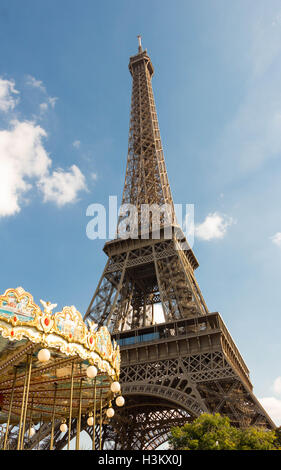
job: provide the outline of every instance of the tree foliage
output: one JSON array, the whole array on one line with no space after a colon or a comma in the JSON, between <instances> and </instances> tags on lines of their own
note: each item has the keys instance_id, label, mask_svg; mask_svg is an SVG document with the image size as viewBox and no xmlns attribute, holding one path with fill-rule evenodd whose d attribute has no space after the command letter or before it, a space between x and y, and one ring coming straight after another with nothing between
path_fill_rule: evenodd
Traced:
<instances>
[{"instance_id":1,"label":"tree foliage","mask_svg":"<svg viewBox=\"0 0 281 470\"><path fill-rule=\"evenodd\" d=\"M188 450L273 450L280 449L280 437L277 432L255 427L250 427L243 429L239 429L231 425L228 417L216 413L215 415L204 413L192 422L188 423L181 427L176 427L171 430L170 444L173 449Z\"/></svg>"}]
</instances>

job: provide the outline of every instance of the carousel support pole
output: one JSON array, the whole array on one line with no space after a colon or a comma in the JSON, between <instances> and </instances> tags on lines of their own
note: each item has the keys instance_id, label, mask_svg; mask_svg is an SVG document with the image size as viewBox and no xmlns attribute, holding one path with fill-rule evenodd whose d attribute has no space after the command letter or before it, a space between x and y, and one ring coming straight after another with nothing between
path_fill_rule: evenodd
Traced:
<instances>
[{"instance_id":1,"label":"carousel support pole","mask_svg":"<svg viewBox=\"0 0 281 470\"><path fill-rule=\"evenodd\" d=\"M42 421L43 417L42 419L42 415L41 413L40 419L38 433L38 439L37 446L37 450L39 450L41 433L41 427L43 423Z\"/></svg>"},{"instance_id":2,"label":"carousel support pole","mask_svg":"<svg viewBox=\"0 0 281 470\"><path fill-rule=\"evenodd\" d=\"M32 396L31 407L29 421L29 431L28 436L30 439L31 428L32 422L33 406L34 396Z\"/></svg>"},{"instance_id":3,"label":"carousel support pole","mask_svg":"<svg viewBox=\"0 0 281 470\"><path fill-rule=\"evenodd\" d=\"M95 435L96 417L96 378L95 376L94 383L94 407L93 424L93 431L92 446L92 450L95 450Z\"/></svg>"},{"instance_id":4,"label":"carousel support pole","mask_svg":"<svg viewBox=\"0 0 281 470\"><path fill-rule=\"evenodd\" d=\"M22 402L20 419L19 424L19 430L17 446L17 450L21 449L20 448L21 439L22 429L22 422L24 410L25 396L27 380L28 373L28 369L29 355L27 355L26 369L25 373L25 377L23 389Z\"/></svg>"},{"instance_id":5,"label":"carousel support pole","mask_svg":"<svg viewBox=\"0 0 281 470\"><path fill-rule=\"evenodd\" d=\"M2 443L4 440L5 432L3 428L3 427L2 425L1 429L0 433L1 431L0 445L0 449L2 449Z\"/></svg>"},{"instance_id":6,"label":"carousel support pole","mask_svg":"<svg viewBox=\"0 0 281 470\"><path fill-rule=\"evenodd\" d=\"M72 363L71 378L71 382L70 399L69 416L68 435L68 450L70 449L70 445L71 429L72 411L73 394L74 370L74 362Z\"/></svg>"},{"instance_id":7,"label":"carousel support pole","mask_svg":"<svg viewBox=\"0 0 281 470\"><path fill-rule=\"evenodd\" d=\"M99 443L99 450L102 450L102 389L101 387L100 400L100 434L99 438L100 436Z\"/></svg>"},{"instance_id":8,"label":"carousel support pole","mask_svg":"<svg viewBox=\"0 0 281 470\"><path fill-rule=\"evenodd\" d=\"M76 445L76 450L80 450L80 438L81 422L81 418L82 400L82 385L83 379L80 379L79 399L79 406L78 415L77 426Z\"/></svg>"},{"instance_id":9,"label":"carousel support pole","mask_svg":"<svg viewBox=\"0 0 281 470\"><path fill-rule=\"evenodd\" d=\"M8 434L8 437L10 433L15 426L12 424L11 426L10 424L10 428ZM6 449L9 450L10 450L10 442L8 438L7 445Z\"/></svg>"},{"instance_id":10,"label":"carousel support pole","mask_svg":"<svg viewBox=\"0 0 281 470\"><path fill-rule=\"evenodd\" d=\"M26 420L28 404L29 394L30 382L32 366L32 354L29 354L28 372L26 388L25 404L24 408L23 423L21 437L21 445L20 449L22 450L24 445L24 436L25 432Z\"/></svg>"},{"instance_id":11,"label":"carousel support pole","mask_svg":"<svg viewBox=\"0 0 281 470\"><path fill-rule=\"evenodd\" d=\"M54 399L53 403L52 420L51 435L50 446L50 450L53 450L54 430L55 418L56 397L57 391L57 383L55 383Z\"/></svg>"},{"instance_id":12,"label":"carousel support pole","mask_svg":"<svg viewBox=\"0 0 281 470\"><path fill-rule=\"evenodd\" d=\"M14 375L13 379L12 388L9 406L8 417L6 427L6 431L5 436L4 445L3 449L6 450L7 443L9 431L10 422L12 407L13 400L14 394L14 390L16 379L17 373L17 369L18 368L14 367Z\"/></svg>"}]
</instances>

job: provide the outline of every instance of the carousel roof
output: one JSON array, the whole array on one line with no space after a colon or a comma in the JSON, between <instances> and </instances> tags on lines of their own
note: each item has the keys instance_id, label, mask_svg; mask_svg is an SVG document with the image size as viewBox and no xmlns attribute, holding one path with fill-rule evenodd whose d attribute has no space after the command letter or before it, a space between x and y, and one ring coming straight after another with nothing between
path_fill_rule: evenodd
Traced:
<instances>
[{"instance_id":1,"label":"carousel roof","mask_svg":"<svg viewBox=\"0 0 281 470\"><path fill-rule=\"evenodd\" d=\"M71 385L71 376L74 382L72 411L74 418L78 411L81 394L82 396L82 413L86 412L92 408L94 403L93 388L93 380L87 377L87 369L90 365L94 365L98 371L96 379L96 400L101 399L104 404L112 398L110 387L111 383L119 378L120 368L120 354L119 347L115 341L111 342L111 337L106 327L97 329L97 325L92 322L88 322L88 326L84 323L81 315L74 306L66 307L55 313L51 311L58 305L42 301L43 311L34 301L32 295L21 288L9 289L0 297L0 422L5 423L13 390L13 403L10 423L18 422L21 411L24 386L26 379L28 360L31 365L31 374L28 398L28 412L32 413L33 422L41 420L50 420L54 398L56 402L56 418L63 418L67 416L69 411L69 400ZM50 359L46 362L41 362L38 358L38 351L46 347L51 353Z\"/></svg>"}]
</instances>

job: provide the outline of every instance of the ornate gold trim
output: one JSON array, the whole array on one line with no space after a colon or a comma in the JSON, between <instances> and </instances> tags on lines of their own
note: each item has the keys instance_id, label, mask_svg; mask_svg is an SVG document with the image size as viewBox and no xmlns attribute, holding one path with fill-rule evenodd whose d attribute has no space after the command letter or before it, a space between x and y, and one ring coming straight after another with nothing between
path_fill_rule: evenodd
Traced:
<instances>
[{"instance_id":1,"label":"ornate gold trim","mask_svg":"<svg viewBox=\"0 0 281 470\"><path fill-rule=\"evenodd\" d=\"M89 321L89 329L84 322L81 313L73 306L66 306L60 311L53 314L52 309L57 306L48 302L41 301L45 308L43 312L37 304L36 305L31 294L20 287L16 289L7 289L3 295L0 295L0 332L4 338L8 338L11 341L19 341L26 338L33 343L39 344L40 343L45 347L53 348L57 349L67 356L72 356L77 355L91 364L97 365L98 369L105 372L112 377L119 377L120 371L120 352L119 347L115 341L111 342L111 337L107 327L104 326L97 330L97 325Z\"/></svg>"}]
</instances>

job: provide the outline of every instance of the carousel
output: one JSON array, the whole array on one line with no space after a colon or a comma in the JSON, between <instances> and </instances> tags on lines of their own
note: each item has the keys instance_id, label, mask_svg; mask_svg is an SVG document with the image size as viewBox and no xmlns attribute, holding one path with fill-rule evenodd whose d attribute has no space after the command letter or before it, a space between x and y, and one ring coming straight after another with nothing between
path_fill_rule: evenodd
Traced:
<instances>
[{"instance_id":1,"label":"carousel","mask_svg":"<svg viewBox=\"0 0 281 470\"><path fill-rule=\"evenodd\" d=\"M61 432L68 436L66 449L70 449L71 427L76 419L76 438L75 449L80 450L81 419L87 417L87 426L93 426L92 449L101 449L102 426L114 416L114 408L125 405L119 382L120 364L120 355L119 346L112 340L106 327L97 328L96 324L88 321L88 326L84 323L81 315L74 306L65 306L60 312L52 313L58 305L40 300L42 308L35 304L32 295L20 287L15 289L8 289L0 298L0 406L1 448L6 451L12 448L19 450L26 449L31 440L40 443L40 430L48 425L50 432L49 450L54 449L54 437L55 427L59 425ZM99 447L96 443L96 430L99 430Z\"/></svg>"}]
</instances>

